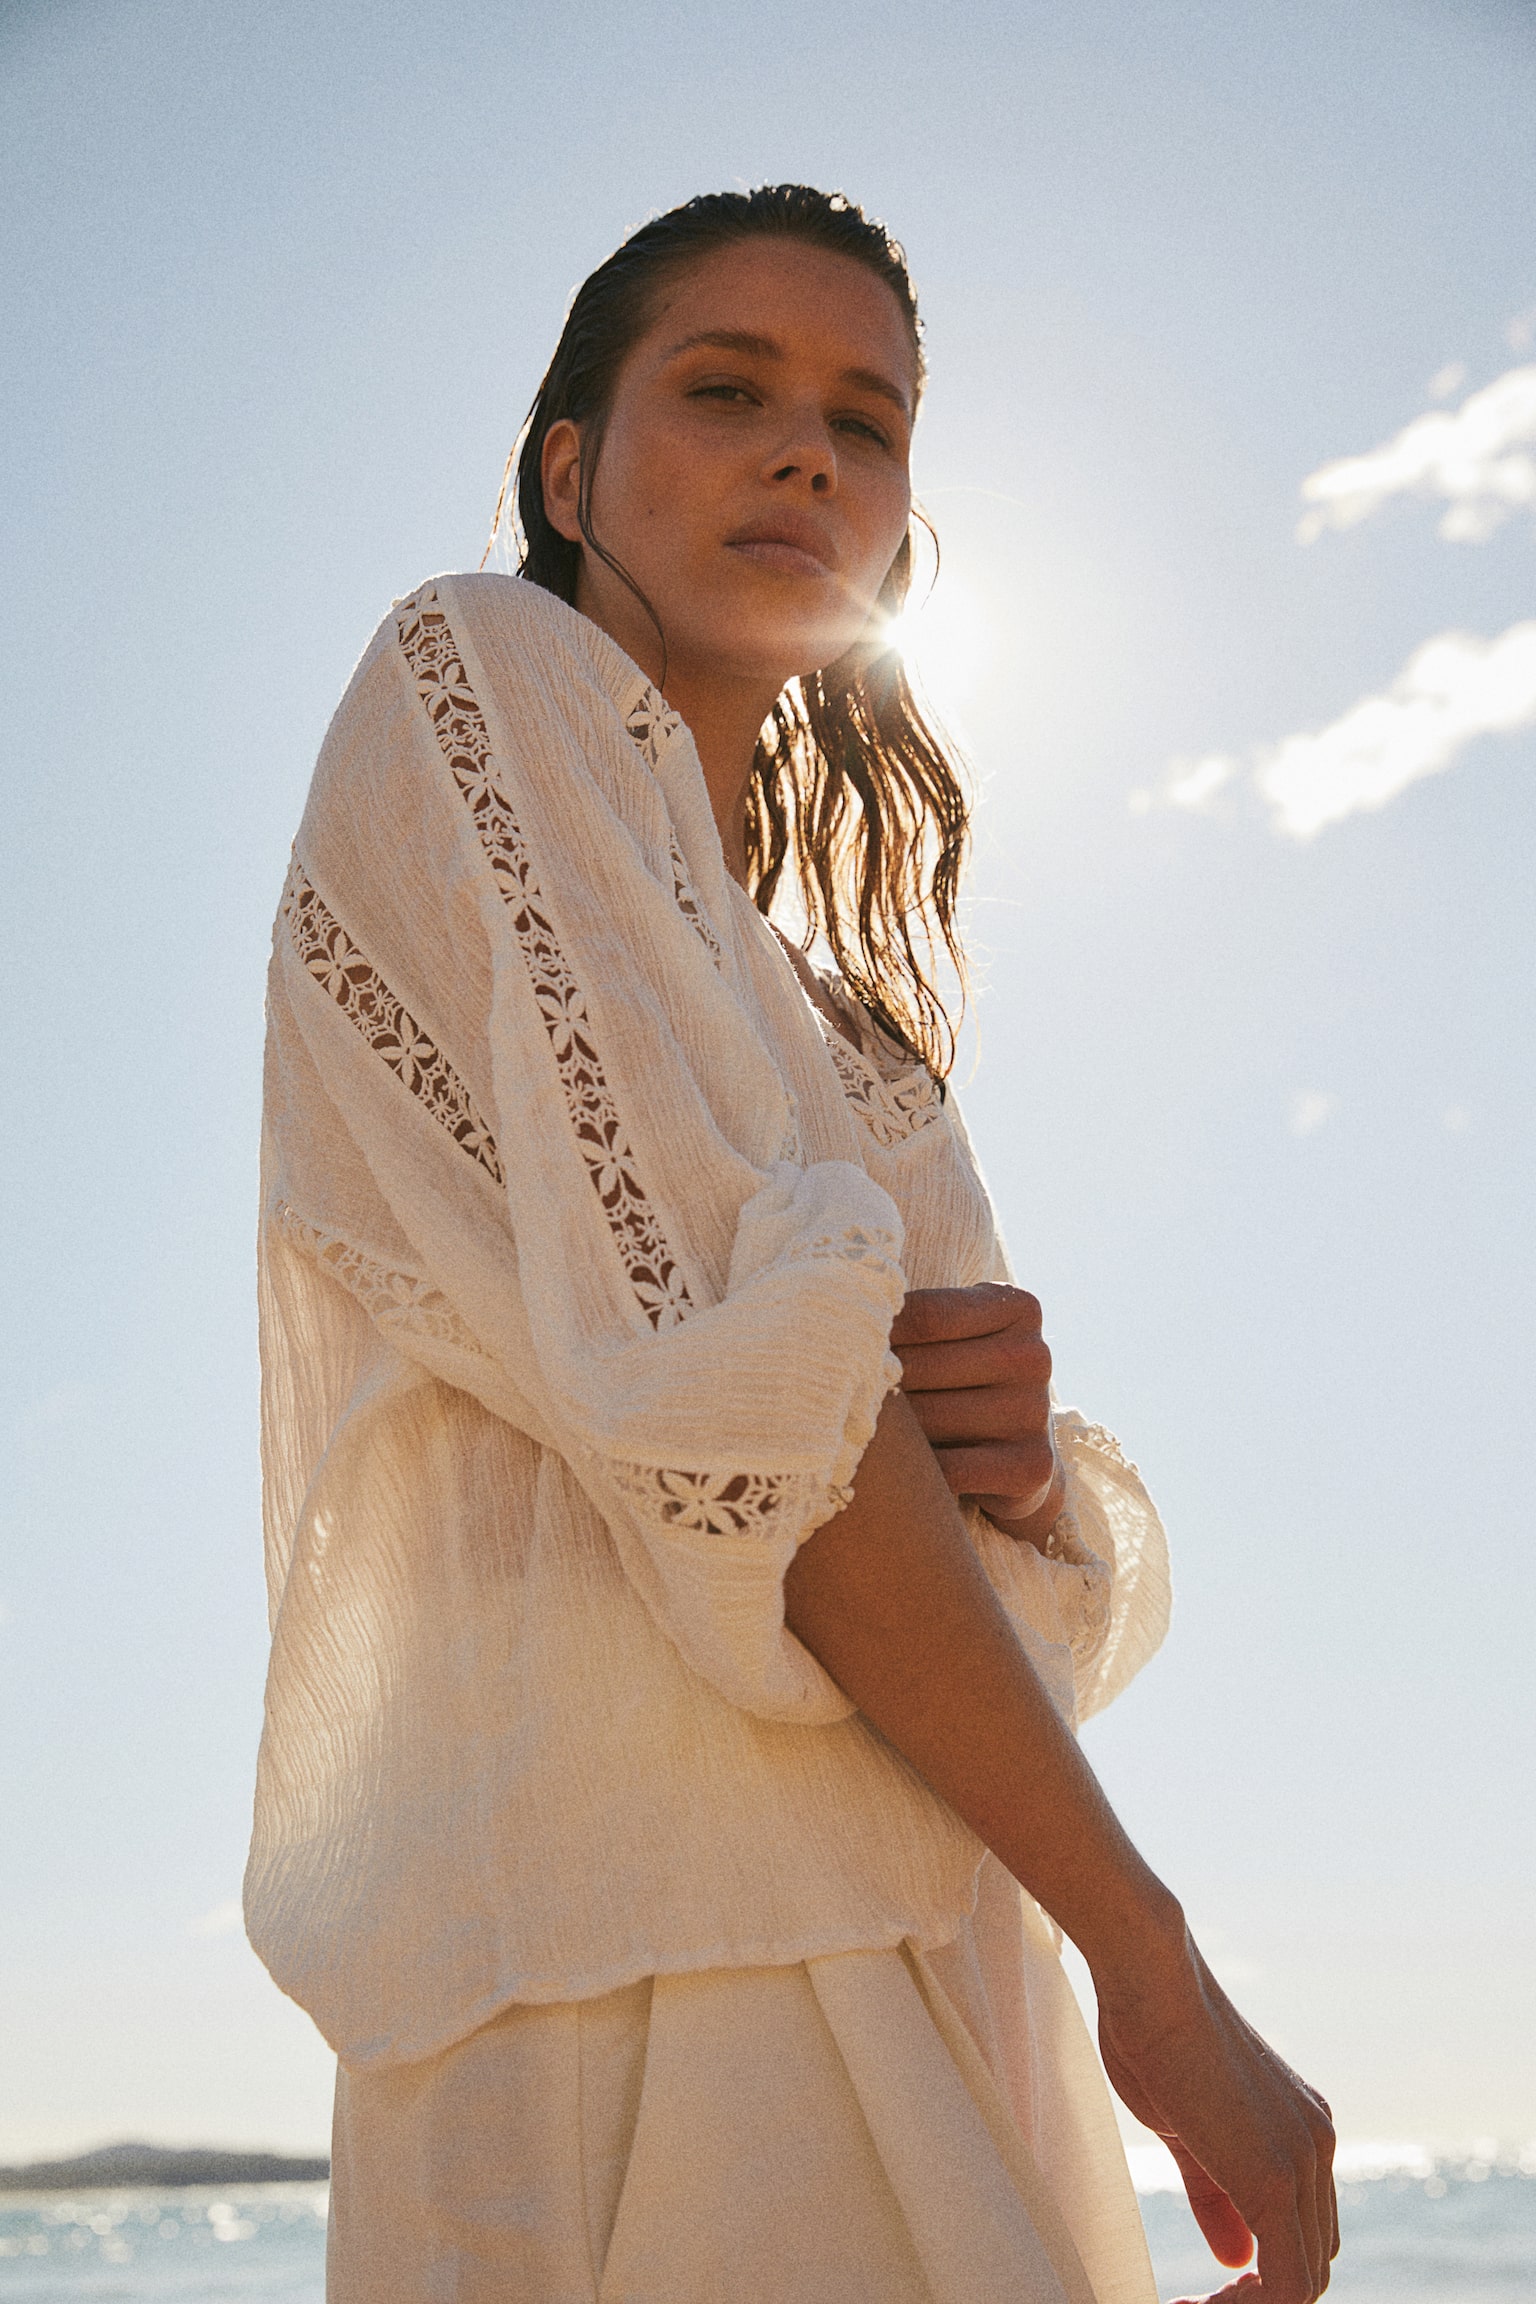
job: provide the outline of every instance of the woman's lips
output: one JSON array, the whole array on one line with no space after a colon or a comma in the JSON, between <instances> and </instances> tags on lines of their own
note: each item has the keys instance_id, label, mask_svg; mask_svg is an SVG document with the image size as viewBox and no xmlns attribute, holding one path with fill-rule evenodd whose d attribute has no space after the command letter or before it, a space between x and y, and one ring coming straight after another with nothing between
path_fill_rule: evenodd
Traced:
<instances>
[{"instance_id":1,"label":"woman's lips","mask_svg":"<svg viewBox=\"0 0 1536 2304\"><path fill-rule=\"evenodd\" d=\"M761 566L782 572L825 579L831 572L828 560L804 545L780 537L760 536L732 539L727 548Z\"/></svg>"}]
</instances>

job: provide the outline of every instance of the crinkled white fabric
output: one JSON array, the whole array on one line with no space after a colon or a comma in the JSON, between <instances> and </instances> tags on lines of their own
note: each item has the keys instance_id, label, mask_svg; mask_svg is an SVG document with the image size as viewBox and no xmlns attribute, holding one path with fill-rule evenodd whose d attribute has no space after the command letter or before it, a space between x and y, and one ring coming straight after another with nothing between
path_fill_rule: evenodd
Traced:
<instances>
[{"instance_id":1,"label":"crinkled white fabric","mask_svg":"<svg viewBox=\"0 0 1536 2304\"><path fill-rule=\"evenodd\" d=\"M950 1099L864 1020L859 1050L826 1033L764 922L726 873L694 745L636 668L590 621L516 578L450 576L397 603L362 659L322 749L276 931L269 997L261 1250L264 1484L273 1646L246 1905L252 1939L273 1973L356 2068L431 2055L507 2005L597 1996L639 1978L950 1939L972 1904L980 1845L851 1708L783 1623L782 1576L798 1544L838 1508L896 1370L888 1327L907 1285L966 1284L1006 1273L989 1202ZM1144 1490L1106 1436L1063 1415L1075 1533L1053 1561L974 1520L977 1550L1065 1712L1106 1700L1161 1638L1168 1598L1162 1532Z\"/></svg>"},{"instance_id":2,"label":"crinkled white fabric","mask_svg":"<svg viewBox=\"0 0 1536 2304\"><path fill-rule=\"evenodd\" d=\"M953 1943L925 1956L911 1948L831 1955L801 1963L646 1979L589 2001L509 2009L466 2040L412 2066L338 2073L327 2288L331 2304L416 2304L428 2297L480 2304L810 2304L1153 2304L1155 2292L1142 2226L1095 2056L1042 1917L989 1858L975 1911Z\"/></svg>"}]
</instances>

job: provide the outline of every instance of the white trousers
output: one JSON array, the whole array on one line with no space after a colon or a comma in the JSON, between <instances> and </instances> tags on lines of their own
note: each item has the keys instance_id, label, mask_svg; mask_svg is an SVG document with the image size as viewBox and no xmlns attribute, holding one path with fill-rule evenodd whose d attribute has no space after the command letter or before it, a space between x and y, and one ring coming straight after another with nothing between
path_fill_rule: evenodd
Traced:
<instances>
[{"instance_id":1,"label":"white trousers","mask_svg":"<svg viewBox=\"0 0 1536 2304\"><path fill-rule=\"evenodd\" d=\"M1143 2304L1156 2292L1105 2085L1045 1924L997 1867L989 1867L975 1920L955 1943L925 1957L911 1947L836 1955L787 1966L656 1976L588 2001L516 2006L435 2058L387 2070L341 2071L336 2095L328 2304Z\"/></svg>"}]
</instances>

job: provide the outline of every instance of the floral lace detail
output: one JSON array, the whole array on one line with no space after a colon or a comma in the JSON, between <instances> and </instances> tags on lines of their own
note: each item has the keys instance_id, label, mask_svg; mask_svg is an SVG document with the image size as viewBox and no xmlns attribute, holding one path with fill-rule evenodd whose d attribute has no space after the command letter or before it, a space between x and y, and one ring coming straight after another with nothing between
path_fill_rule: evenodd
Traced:
<instances>
[{"instance_id":1,"label":"floral lace detail","mask_svg":"<svg viewBox=\"0 0 1536 2304\"><path fill-rule=\"evenodd\" d=\"M673 876L675 900L679 910L691 923L718 965L722 958L721 948L700 906L674 832L669 839L670 858Z\"/></svg>"},{"instance_id":2,"label":"floral lace detail","mask_svg":"<svg viewBox=\"0 0 1536 2304\"><path fill-rule=\"evenodd\" d=\"M853 1490L808 1473L704 1472L610 1460L605 1469L640 1512L670 1530L719 1535L742 1534L774 1536L788 1523L800 1530L817 1515L824 1518L851 1502ZM883 1228L851 1226L802 1239L762 1270L806 1262L842 1262L896 1270L896 1238ZM900 1385L900 1362L888 1354L886 1368L887 1389Z\"/></svg>"},{"instance_id":3,"label":"floral lace detail","mask_svg":"<svg viewBox=\"0 0 1536 2304\"><path fill-rule=\"evenodd\" d=\"M1118 1467L1138 1476L1138 1469L1125 1455L1118 1439L1100 1424L1074 1423L1062 1426L1061 1437L1078 1445L1089 1449Z\"/></svg>"},{"instance_id":4,"label":"floral lace detail","mask_svg":"<svg viewBox=\"0 0 1536 2304\"><path fill-rule=\"evenodd\" d=\"M1109 1630L1113 1579L1109 1564L1092 1547L1082 1533L1076 1513L1070 1505L1063 1509L1047 1535L1043 1556L1065 1571L1078 1588L1078 1607L1070 1613L1068 1640L1075 1659L1083 1666L1098 1656Z\"/></svg>"},{"instance_id":5,"label":"floral lace detail","mask_svg":"<svg viewBox=\"0 0 1536 2304\"><path fill-rule=\"evenodd\" d=\"M923 1130L941 1116L942 1106L933 1076L919 1061L883 1072L873 1056L854 1049L829 1018L821 1018L826 1043L847 1099L882 1148L891 1148Z\"/></svg>"},{"instance_id":6,"label":"floral lace detail","mask_svg":"<svg viewBox=\"0 0 1536 2304\"><path fill-rule=\"evenodd\" d=\"M625 716L625 729L653 771L681 724L679 715L668 706L655 688L647 682Z\"/></svg>"},{"instance_id":7,"label":"floral lace detail","mask_svg":"<svg viewBox=\"0 0 1536 2304\"><path fill-rule=\"evenodd\" d=\"M869 1228L850 1225L836 1233L823 1233L795 1242L779 1261L786 1263L806 1261L841 1261L897 1269L896 1240L893 1234L881 1228Z\"/></svg>"},{"instance_id":8,"label":"floral lace detail","mask_svg":"<svg viewBox=\"0 0 1536 2304\"><path fill-rule=\"evenodd\" d=\"M636 1171L635 1160L602 1068L583 995L560 949L517 821L494 777L489 732L435 589L430 586L398 606L399 641L450 772L471 813L500 894L508 907L538 1008L548 1035L581 1155L637 1298L654 1329L672 1328L692 1309L691 1298Z\"/></svg>"},{"instance_id":9,"label":"floral lace detail","mask_svg":"<svg viewBox=\"0 0 1536 2304\"><path fill-rule=\"evenodd\" d=\"M649 768L655 771L664 752L681 726L680 716L668 706L652 684L646 683L625 716L624 727ZM678 908L696 930L718 965L722 958L721 949L699 903L674 831L668 837L675 898Z\"/></svg>"},{"instance_id":10,"label":"floral lace detail","mask_svg":"<svg viewBox=\"0 0 1536 2304\"><path fill-rule=\"evenodd\" d=\"M341 1236L305 1222L289 1204L278 1201L272 1215L281 1234L334 1274L377 1324L427 1336L476 1357L485 1357L482 1347L447 1298L418 1276L387 1266Z\"/></svg>"},{"instance_id":11,"label":"floral lace detail","mask_svg":"<svg viewBox=\"0 0 1536 2304\"><path fill-rule=\"evenodd\" d=\"M1081 1530L1075 1513L1070 1506L1065 1506L1047 1532L1043 1549L1046 1559L1061 1560L1073 1557L1072 1546L1082 1546Z\"/></svg>"},{"instance_id":12,"label":"floral lace detail","mask_svg":"<svg viewBox=\"0 0 1536 2304\"><path fill-rule=\"evenodd\" d=\"M503 1177L494 1140L449 1060L417 1023L326 906L295 854L281 906L295 952L309 975L330 995L355 1028L442 1128L499 1184Z\"/></svg>"},{"instance_id":13,"label":"floral lace detail","mask_svg":"<svg viewBox=\"0 0 1536 2304\"><path fill-rule=\"evenodd\" d=\"M851 1499L851 1490L834 1488L810 1474L710 1473L611 1461L606 1469L640 1512L671 1530L707 1535L746 1534L773 1537L787 1524L800 1528L817 1504L826 1501L834 1510Z\"/></svg>"}]
</instances>

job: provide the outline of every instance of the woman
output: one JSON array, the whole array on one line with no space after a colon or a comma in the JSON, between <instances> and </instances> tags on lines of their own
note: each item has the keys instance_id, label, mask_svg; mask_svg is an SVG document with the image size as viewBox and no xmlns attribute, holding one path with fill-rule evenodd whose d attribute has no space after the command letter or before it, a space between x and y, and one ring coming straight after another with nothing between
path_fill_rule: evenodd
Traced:
<instances>
[{"instance_id":1,"label":"woman","mask_svg":"<svg viewBox=\"0 0 1536 2304\"><path fill-rule=\"evenodd\" d=\"M908 447L923 375L916 311L900 250L846 202L783 187L698 200L639 230L579 292L526 431L517 473L521 576L440 577L397 603L362 660L323 748L278 925L270 1002L262 1264L265 1462L274 1643L247 1905L255 1945L339 2052L329 2294L341 2304L429 2299L778 2304L1148 2300L1153 2285L1107 2095L1056 1958L1063 1929L1093 1969L1108 2071L1130 2108L1170 2139L1217 2255L1241 2264L1256 2234L1264 2297L1304 2304L1324 2288L1335 2235L1327 2111L1236 2015L1103 1799L1071 1733L1156 1647L1167 1613L1161 1528L1108 1435L1051 1406L1037 1304L1010 1284L991 1210L942 1075L950 1048L923 930L951 949L965 807L885 637L910 571ZM822 977L766 917L786 877L841 967Z\"/></svg>"}]
</instances>

